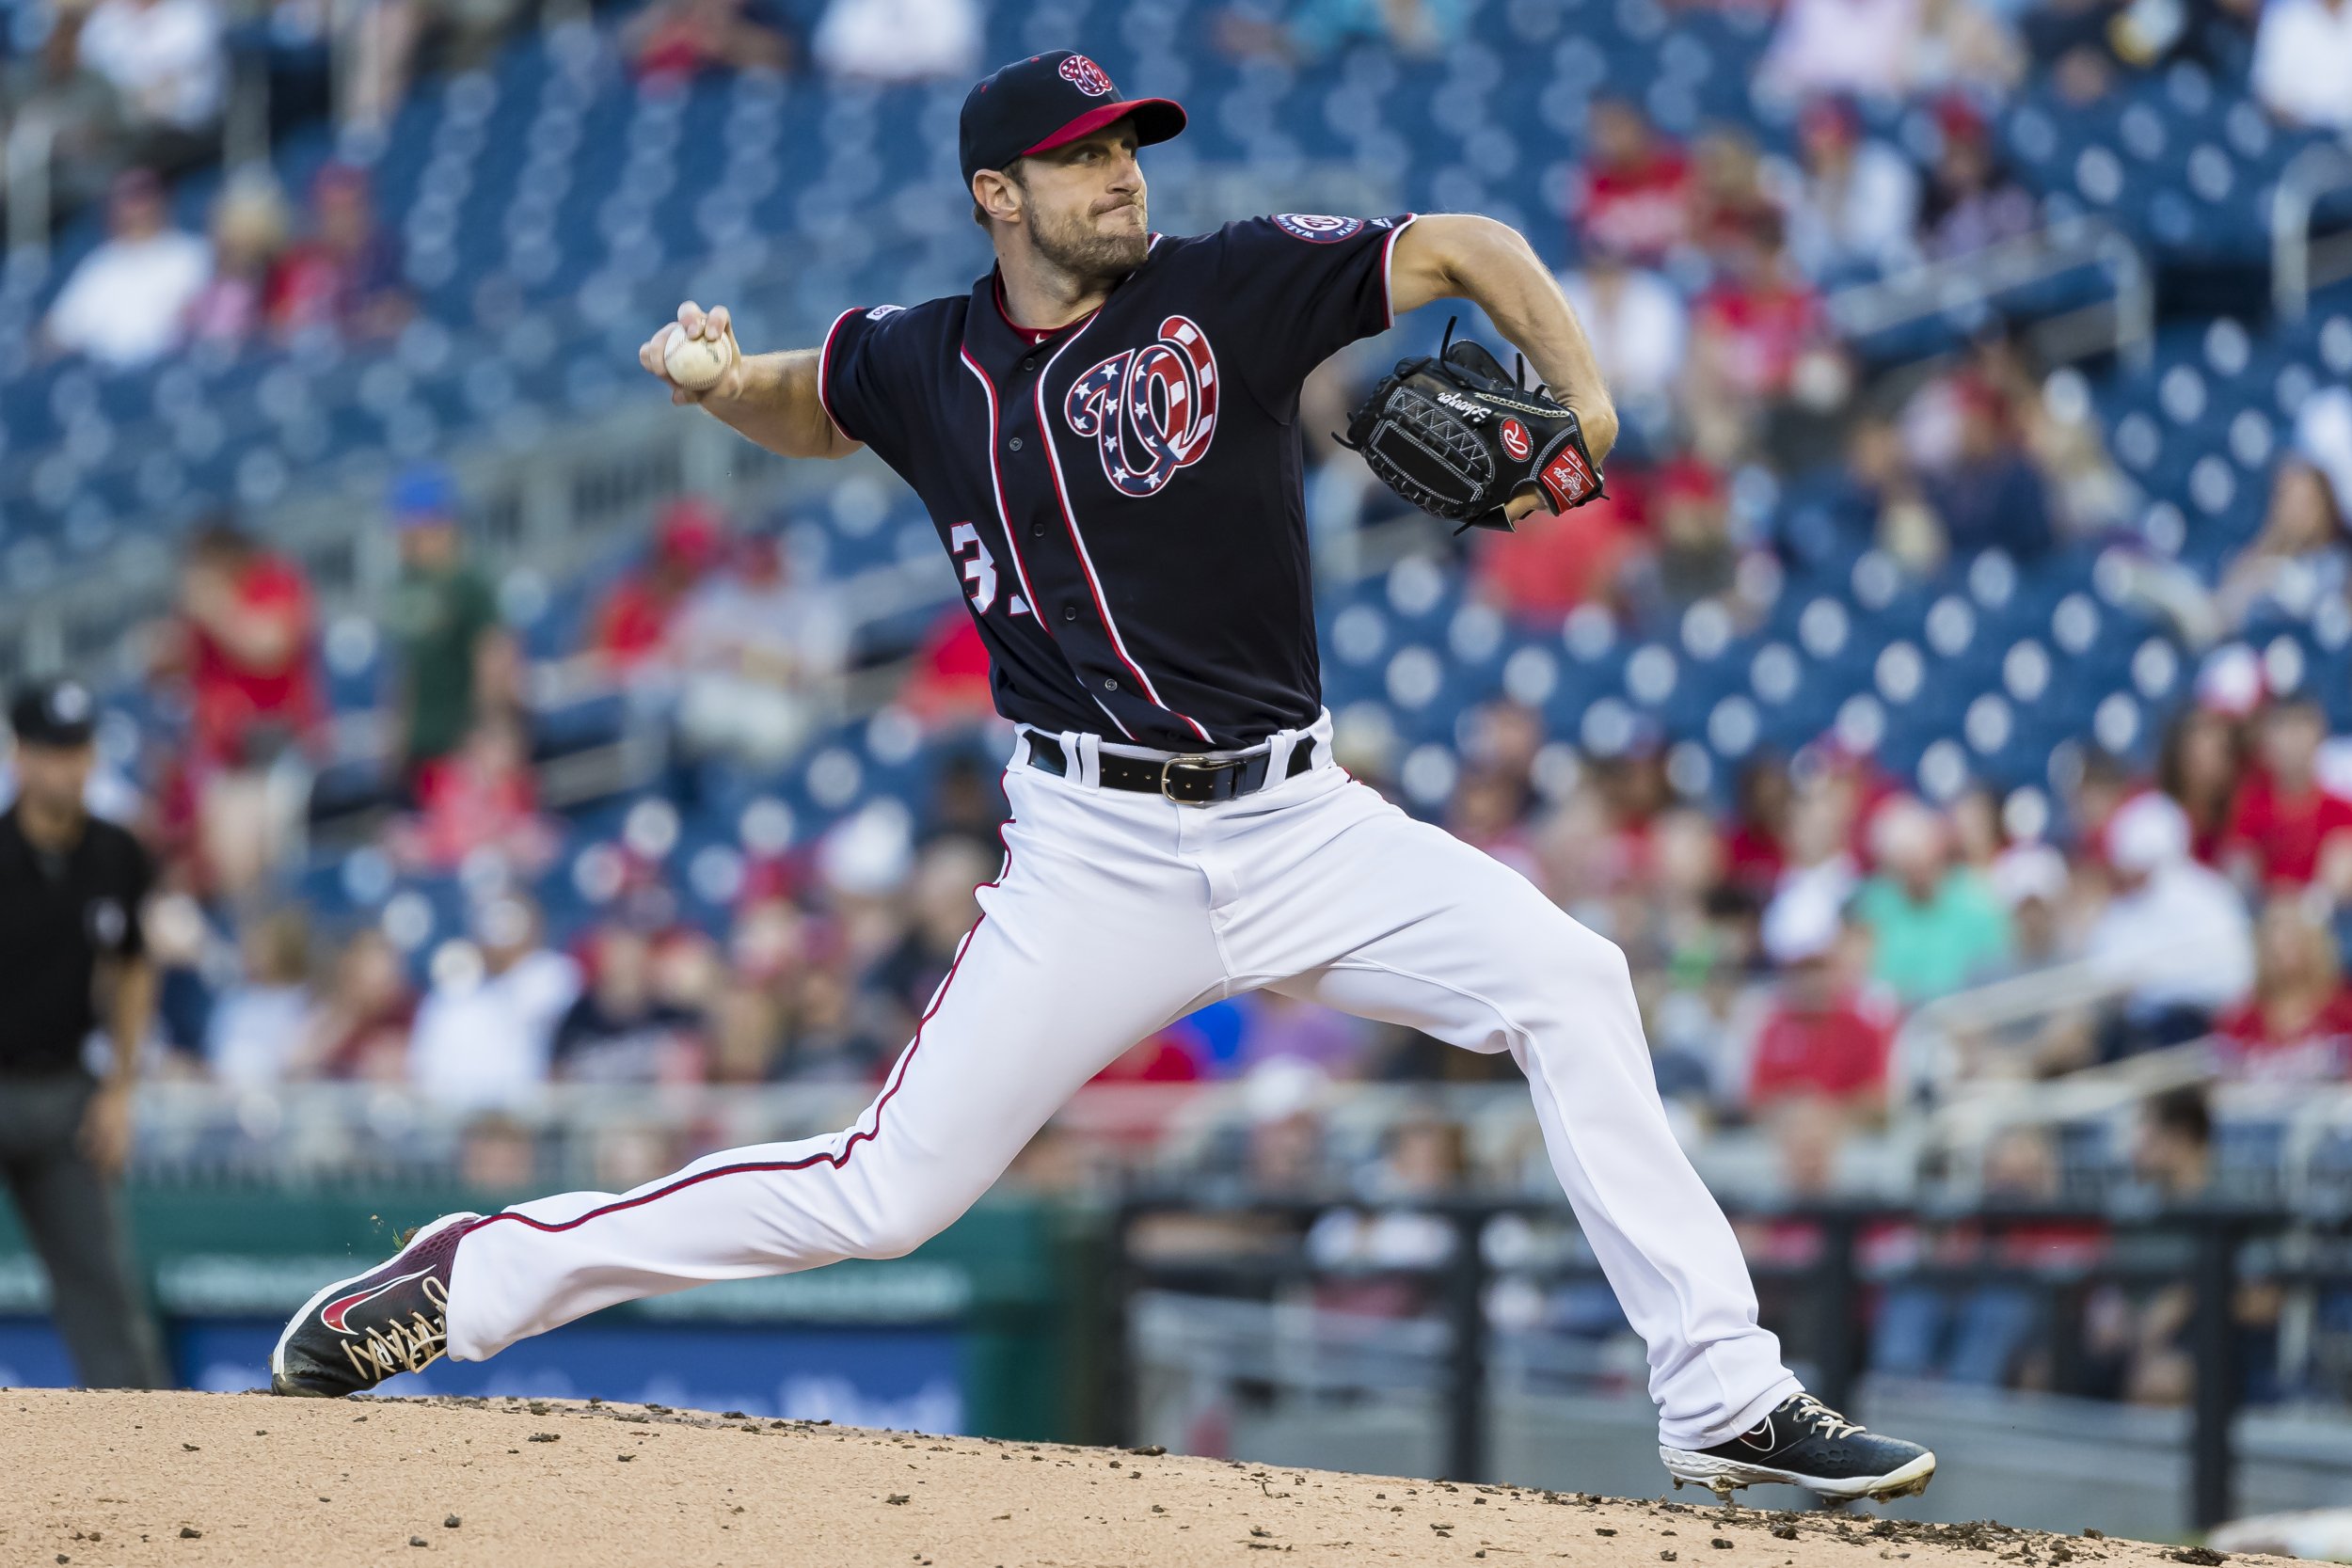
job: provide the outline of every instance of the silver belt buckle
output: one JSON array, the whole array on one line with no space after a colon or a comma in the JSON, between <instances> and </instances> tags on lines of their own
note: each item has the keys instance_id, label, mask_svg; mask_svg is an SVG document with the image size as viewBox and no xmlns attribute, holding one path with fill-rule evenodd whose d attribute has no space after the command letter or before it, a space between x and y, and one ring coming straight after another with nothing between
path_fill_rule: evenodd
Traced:
<instances>
[{"instance_id":1,"label":"silver belt buckle","mask_svg":"<svg viewBox=\"0 0 2352 1568\"><path fill-rule=\"evenodd\" d=\"M1170 791L1170 783L1179 768L1186 768L1212 772L1227 765L1216 761L1204 754L1187 754L1169 758L1163 766L1161 784L1161 794L1171 802L1201 809L1214 802L1210 800L1192 800L1183 799Z\"/></svg>"}]
</instances>

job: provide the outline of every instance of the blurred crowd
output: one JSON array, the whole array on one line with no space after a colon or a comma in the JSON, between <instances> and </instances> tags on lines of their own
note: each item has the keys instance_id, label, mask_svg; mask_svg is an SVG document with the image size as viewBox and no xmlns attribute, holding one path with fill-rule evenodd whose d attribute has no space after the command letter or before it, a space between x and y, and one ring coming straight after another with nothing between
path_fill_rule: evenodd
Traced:
<instances>
[{"instance_id":1,"label":"blurred crowd","mask_svg":"<svg viewBox=\"0 0 2352 1568\"><path fill-rule=\"evenodd\" d=\"M531 652L508 623L501 584L469 555L453 477L429 466L401 475L387 499L400 572L362 624L382 647L375 795L358 797L326 863L381 867L374 895L339 931L293 902L323 781L351 743L323 693L324 615L301 565L222 520L192 537L177 612L148 637L152 731L95 784L100 810L138 821L167 854L170 911L156 922L171 1043L183 1069L253 1085L309 1076L405 1083L457 1105L511 1103L547 1078L619 1082L872 1080L897 1053L976 913L972 889L994 871L1003 799L992 776L1003 742L967 618L950 609L899 666L878 724L928 760L921 810L881 801L812 836L772 795L742 804L720 855L681 852L679 830L733 780L771 779L838 715L855 642L836 594L798 580L787 538L694 498L668 504L643 546L587 595L568 641ZM1792 755L1751 757L1725 810L1677 787L1662 737L1638 733L1613 754L1581 753L1532 709L1497 698L1468 716L1462 768L1441 816L1627 951L1647 1015L1661 1088L1694 1129L1757 1122L1784 1139L1791 1191L1826 1189L1840 1137L1961 1078L2035 1078L2202 1039L2221 1078L2336 1083L2352 1068L2352 997L2341 974L2338 912L2352 895L2352 737L2331 736L2326 710L2242 643L2208 655L2147 776L2091 748L2054 790L1970 788L1931 802L1832 735ZM1497 1064L1269 996L1211 1006L1113 1066L1110 1077L1168 1083L1241 1078L1274 1061L1334 1081L1486 1078ZM669 764L614 826L599 830L545 805L538 700L560 673L657 717ZM2100 1001L1964 1041L1958 1064L1898 1063L1895 1037L1908 1013L1969 988L2073 965ZM396 878L463 886L469 929L429 946L379 905ZM1343 723L1338 745L1355 776L1390 789L1394 759L1379 735Z\"/></svg>"}]
</instances>

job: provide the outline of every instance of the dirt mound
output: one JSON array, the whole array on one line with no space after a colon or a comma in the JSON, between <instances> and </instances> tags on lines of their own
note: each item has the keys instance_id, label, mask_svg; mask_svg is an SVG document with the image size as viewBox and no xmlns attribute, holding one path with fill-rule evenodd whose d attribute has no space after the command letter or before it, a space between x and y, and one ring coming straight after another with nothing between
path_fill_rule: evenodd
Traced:
<instances>
[{"instance_id":1,"label":"dirt mound","mask_svg":"<svg viewBox=\"0 0 2352 1568\"><path fill-rule=\"evenodd\" d=\"M1865 1562L2162 1565L2185 1559L2147 1544L2053 1536L1994 1525L1928 1525L1824 1513L1798 1514L1333 1473L1118 1450L934 1437L635 1406L523 1401L285 1401L256 1395L77 1393L0 1390L0 1563L313 1565L446 1560L479 1564L820 1565L824 1568L1012 1568L1021 1565L1269 1563L1253 1553L1288 1553L1323 1561L1701 1563L1709 1568L1861 1568Z\"/></svg>"}]
</instances>

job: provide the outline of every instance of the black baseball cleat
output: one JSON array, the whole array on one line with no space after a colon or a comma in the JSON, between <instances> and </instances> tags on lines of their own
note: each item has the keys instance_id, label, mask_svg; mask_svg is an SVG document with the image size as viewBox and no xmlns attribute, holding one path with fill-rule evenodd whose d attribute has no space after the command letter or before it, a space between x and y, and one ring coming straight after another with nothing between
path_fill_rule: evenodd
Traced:
<instances>
[{"instance_id":1,"label":"black baseball cleat","mask_svg":"<svg viewBox=\"0 0 2352 1568\"><path fill-rule=\"evenodd\" d=\"M1724 1497L1750 1483L1796 1484L1831 1498L1885 1500L1924 1492L1937 1466L1933 1453L1918 1444L1871 1433L1802 1392L1780 1403L1753 1429L1726 1442L1695 1451L1661 1446L1660 1456L1679 1487L1685 1481L1707 1486Z\"/></svg>"},{"instance_id":2,"label":"black baseball cleat","mask_svg":"<svg viewBox=\"0 0 2352 1568\"><path fill-rule=\"evenodd\" d=\"M334 1398L368 1390L397 1372L421 1370L447 1352L447 1307L451 1271L457 1243L483 1216L465 1212L441 1217L409 1234L392 1259L366 1273L329 1284L312 1296L287 1324L271 1357L271 1391L281 1396Z\"/></svg>"}]
</instances>

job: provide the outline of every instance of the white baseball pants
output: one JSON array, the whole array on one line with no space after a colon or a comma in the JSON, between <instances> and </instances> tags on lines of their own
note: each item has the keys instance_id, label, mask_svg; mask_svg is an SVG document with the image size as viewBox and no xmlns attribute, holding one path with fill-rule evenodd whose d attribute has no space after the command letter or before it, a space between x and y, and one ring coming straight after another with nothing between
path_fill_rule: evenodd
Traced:
<instances>
[{"instance_id":1,"label":"white baseball pants","mask_svg":"<svg viewBox=\"0 0 2352 1568\"><path fill-rule=\"evenodd\" d=\"M1235 801L1199 808L1095 785L1096 736L1061 735L1073 778L1031 768L1021 740L1005 781L1013 812L1001 879L978 891L982 915L878 1097L853 1128L822 1138L721 1151L627 1195L576 1193L526 1203L495 1215L463 1239L454 1260L449 1312L450 1353L470 1361L611 1305L707 1283L908 1253L962 1214L1074 1091L1137 1040L1209 1001L1261 987L1423 1031L1466 1050L1510 1053L1525 1072L1551 1160L1591 1245L1647 1352L1663 1444L1702 1449L1745 1430L1798 1387L1766 1330L1732 1229L1673 1138L1657 1091L1624 957L1507 867L1397 809L1330 764L1328 715L1312 730L1278 735L1269 777L1281 779L1294 746L1313 745L1318 767Z\"/></svg>"}]
</instances>

